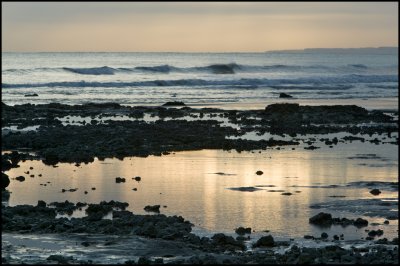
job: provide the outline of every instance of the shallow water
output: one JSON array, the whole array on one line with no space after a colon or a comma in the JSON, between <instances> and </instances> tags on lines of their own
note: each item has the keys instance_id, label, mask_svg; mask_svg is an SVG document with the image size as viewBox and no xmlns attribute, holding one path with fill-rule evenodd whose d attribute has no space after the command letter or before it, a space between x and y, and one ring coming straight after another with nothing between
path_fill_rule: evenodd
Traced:
<instances>
[{"instance_id":1,"label":"shallow water","mask_svg":"<svg viewBox=\"0 0 400 266\"><path fill-rule=\"evenodd\" d=\"M240 226L250 227L258 234L266 234L261 231L268 230L276 238L300 238L307 234L317 236L326 231L330 236L345 233L345 239L357 239L368 236L364 229L384 229L384 237L391 239L397 235L397 220L391 220L389 225L371 226L359 230L353 226L344 227L319 228L308 223L308 218L324 209L312 209L309 205L331 201L380 198L389 199L398 199L397 191L381 188L382 192L379 196L372 196L365 186L346 186L349 182L362 181L377 181L394 182L398 180L398 146L391 144L378 145L356 141L351 143L340 143L332 148L325 145L318 145L320 149L312 151L304 150L302 146L289 146L261 151L239 153L232 151L209 150L178 152L163 156L151 156L143 158L108 159L78 166L59 162L58 167L46 166L40 161L19 162L21 167L10 170L7 174L12 178L21 175L27 177L23 183L12 179L8 189L12 192L9 201L9 205L30 204L35 205L39 199L47 202L62 201L97 203L103 200L115 200L130 203L127 209L139 214L147 213L142 209L147 205L161 205L161 213L168 215L180 215L195 224L194 232L201 235L209 235L215 232L234 234L234 229ZM332 217L365 218L370 222L384 223L385 217L365 217L358 213L343 211L337 212L331 209ZM234 191L228 188L255 187L261 189L253 192ZM377 154L372 158L362 159L352 158L359 154ZM117 176L126 178L126 183L114 183ZM271 192L268 190L280 190L293 193L289 196L281 195L282 192ZM61 192L62 188L66 189L79 188L76 192ZM255 174L258 169L265 173L260 176ZM141 177L140 183L134 180L135 175ZM76 216L84 215L78 212ZM331 196L345 196L340 198Z\"/></svg>"}]
</instances>

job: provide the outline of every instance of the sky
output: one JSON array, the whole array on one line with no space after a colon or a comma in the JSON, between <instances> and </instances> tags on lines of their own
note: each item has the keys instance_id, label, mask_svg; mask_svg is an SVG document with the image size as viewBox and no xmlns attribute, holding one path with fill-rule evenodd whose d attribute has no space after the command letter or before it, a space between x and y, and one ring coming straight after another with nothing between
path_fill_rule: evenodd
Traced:
<instances>
[{"instance_id":1,"label":"sky","mask_svg":"<svg viewBox=\"0 0 400 266\"><path fill-rule=\"evenodd\" d=\"M313 48L344 48L398 46L398 2L209 2L52 2L2 2L2 51L35 52L72 52L76 51L111 52L258 52L273 50L279 50Z\"/></svg>"}]
</instances>

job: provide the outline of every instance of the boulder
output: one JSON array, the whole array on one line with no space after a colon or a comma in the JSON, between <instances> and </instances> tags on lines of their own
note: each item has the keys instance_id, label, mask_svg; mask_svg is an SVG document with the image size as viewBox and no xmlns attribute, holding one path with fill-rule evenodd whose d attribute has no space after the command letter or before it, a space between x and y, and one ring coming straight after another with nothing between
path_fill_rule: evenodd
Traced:
<instances>
[{"instance_id":1,"label":"boulder","mask_svg":"<svg viewBox=\"0 0 400 266\"><path fill-rule=\"evenodd\" d=\"M354 222L353 224L358 227L361 227L368 226L368 221L364 219L360 218L357 218Z\"/></svg>"},{"instance_id":2,"label":"boulder","mask_svg":"<svg viewBox=\"0 0 400 266\"><path fill-rule=\"evenodd\" d=\"M309 219L309 223L319 225L329 225L333 223L332 216L332 215L328 213L321 212L316 215L310 218Z\"/></svg>"},{"instance_id":3,"label":"boulder","mask_svg":"<svg viewBox=\"0 0 400 266\"><path fill-rule=\"evenodd\" d=\"M251 228L249 228L239 227L235 229L235 231L238 235L251 234Z\"/></svg>"},{"instance_id":4,"label":"boulder","mask_svg":"<svg viewBox=\"0 0 400 266\"><path fill-rule=\"evenodd\" d=\"M273 237L270 235L266 236L264 236L259 239L254 245L254 247L273 247L275 243Z\"/></svg>"},{"instance_id":5,"label":"boulder","mask_svg":"<svg viewBox=\"0 0 400 266\"><path fill-rule=\"evenodd\" d=\"M262 175L263 173L263 171L259 170L255 173L258 175Z\"/></svg>"},{"instance_id":6,"label":"boulder","mask_svg":"<svg viewBox=\"0 0 400 266\"><path fill-rule=\"evenodd\" d=\"M4 190L5 190L6 187L10 184L10 180L7 174L3 173L2 174L1 189Z\"/></svg>"}]
</instances>

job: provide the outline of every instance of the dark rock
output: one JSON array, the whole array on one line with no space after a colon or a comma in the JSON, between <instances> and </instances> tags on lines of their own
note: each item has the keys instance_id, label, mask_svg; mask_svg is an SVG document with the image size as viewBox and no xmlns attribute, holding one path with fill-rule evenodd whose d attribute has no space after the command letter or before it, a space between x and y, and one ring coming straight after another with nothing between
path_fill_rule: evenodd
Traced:
<instances>
[{"instance_id":1,"label":"dark rock","mask_svg":"<svg viewBox=\"0 0 400 266\"><path fill-rule=\"evenodd\" d=\"M137 176L134 178L136 182L137 180L138 182L141 181L141 177L140 176Z\"/></svg>"},{"instance_id":2,"label":"dark rock","mask_svg":"<svg viewBox=\"0 0 400 266\"><path fill-rule=\"evenodd\" d=\"M304 239L314 239L314 236L308 235L304 235Z\"/></svg>"},{"instance_id":3,"label":"dark rock","mask_svg":"<svg viewBox=\"0 0 400 266\"><path fill-rule=\"evenodd\" d=\"M161 106L187 106L182 102L178 101L174 101L172 102L167 102Z\"/></svg>"},{"instance_id":4,"label":"dark rock","mask_svg":"<svg viewBox=\"0 0 400 266\"><path fill-rule=\"evenodd\" d=\"M292 98L294 97L290 95L285 93L280 93L279 98Z\"/></svg>"},{"instance_id":5,"label":"dark rock","mask_svg":"<svg viewBox=\"0 0 400 266\"><path fill-rule=\"evenodd\" d=\"M385 220L384 223L385 224L387 225L388 223L389 225L389 221L387 220Z\"/></svg>"},{"instance_id":6,"label":"dark rock","mask_svg":"<svg viewBox=\"0 0 400 266\"><path fill-rule=\"evenodd\" d=\"M1 189L4 190L5 190L6 187L10 184L10 180L7 174L3 173L2 172L2 176Z\"/></svg>"},{"instance_id":7,"label":"dark rock","mask_svg":"<svg viewBox=\"0 0 400 266\"><path fill-rule=\"evenodd\" d=\"M321 148L319 147L318 147L311 145L312 146L304 147L304 149L309 150L313 150Z\"/></svg>"},{"instance_id":8,"label":"dark rock","mask_svg":"<svg viewBox=\"0 0 400 266\"><path fill-rule=\"evenodd\" d=\"M329 225L333 223L332 217L331 214L327 213L326 213L321 212L316 215L310 218L309 219L309 223L319 225Z\"/></svg>"},{"instance_id":9,"label":"dark rock","mask_svg":"<svg viewBox=\"0 0 400 266\"><path fill-rule=\"evenodd\" d=\"M150 265L152 262L149 258L145 257L140 257L138 260L137 264L142 265Z\"/></svg>"},{"instance_id":10,"label":"dark rock","mask_svg":"<svg viewBox=\"0 0 400 266\"><path fill-rule=\"evenodd\" d=\"M46 207L46 205L47 205L45 201L41 200L39 200L37 204L37 207Z\"/></svg>"},{"instance_id":11,"label":"dark rock","mask_svg":"<svg viewBox=\"0 0 400 266\"><path fill-rule=\"evenodd\" d=\"M361 227L368 226L368 221L364 219L360 218L357 218L354 222L353 224L358 227Z\"/></svg>"},{"instance_id":12,"label":"dark rock","mask_svg":"<svg viewBox=\"0 0 400 266\"><path fill-rule=\"evenodd\" d=\"M259 170L255 173L258 175L262 175L263 173L263 171Z\"/></svg>"},{"instance_id":13,"label":"dark rock","mask_svg":"<svg viewBox=\"0 0 400 266\"><path fill-rule=\"evenodd\" d=\"M373 189L369 192L373 195L378 195L382 192L378 189Z\"/></svg>"},{"instance_id":14,"label":"dark rock","mask_svg":"<svg viewBox=\"0 0 400 266\"><path fill-rule=\"evenodd\" d=\"M31 93L33 94L25 94L24 97L36 97L39 95L35 93Z\"/></svg>"},{"instance_id":15,"label":"dark rock","mask_svg":"<svg viewBox=\"0 0 400 266\"><path fill-rule=\"evenodd\" d=\"M232 236L227 236L222 233L216 233L218 234L214 234L211 238L213 243L218 246L221 246L226 249L236 249L238 248L243 250L245 247L243 243L234 239Z\"/></svg>"},{"instance_id":16,"label":"dark rock","mask_svg":"<svg viewBox=\"0 0 400 266\"><path fill-rule=\"evenodd\" d=\"M285 195L289 196L293 194L289 192L283 192L285 193L281 193L281 195Z\"/></svg>"},{"instance_id":17,"label":"dark rock","mask_svg":"<svg viewBox=\"0 0 400 266\"><path fill-rule=\"evenodd\" d=\"M246 192L252 192L256 191L261 190L261 189L254 187L237 187L233 188L229 188L230 190L234 190Z\"/></svg>"},{"instance_id":18,"label":"dark rock","mask_svg":"<svg viewBox=\"0 0 400 266\"><path fill-rule=\"evenodd\" d=\"M25 177L23 176L19 176L15 178L17 180L21 182L25 181Z\"/></svg>"},{"instance_id":19,"label":"dark rock","mask_svg":"<svg viewBox=\"0 0 400 266\"><path fill-rule=\"evenodd\" d=\"M273 247L274 245L274 240L272 236L270 235L266 236L261 237L259 240L258 239L254 246L255 247Z\"/></svg>"},{"instance_id":20,"label":"dark rock","mask_svg":"<svg viewBox=\"0 0 400 266\"><path fill-rule=\"evenodd\" d=\"M148 212L155 212L159 213L160 211L160 205L152 205L154 206L149 205L147 206L145 206L144 210Z\"/></svg>"},{"instance_id":21,"label":"dark rock","mask_svg":"<svg viewBox=\"0 0 400 266\"><path fill-rule=\"evenodd\" d=\"M339 236L335 235L333 236L334 240L339 240Z\"/></svg>"},{"instance_id":22,"label":"dark rock","mask_svg":"<svg viewBox=\"0 0 400 266\"><path fill-rule=\"evenodd\" d=\"M125 182L126 181L125 178L117 177L116 176L115 182L118 183Z\"/></svg>"},{"instance_id":23,"label":"dark rock","mask_svg":"<svg viewBox=\"0 0 400 266\"><path fill-rule=\"evenodd\" d=\"M60 255L51 255L45 260L54 261L55 261L59 263L60 264L68 264L69 261L73 259L73 257L72 256L68 257Z\"/></svg>"},{"instance_id":24,"label":"dark rock","mask_svg":"<svg viewBox=\"0 0 400 266\"><path fill-rule=\"evenodd\" d=\"M321 238L323 239L327 239L328 238L328 234L324 232L321 234Z\"/></svg>"},{"instance_id":25,"label":"dark rock","mask_svg":"<svg viewBox=\"0 0 400 266\"><path fill-rule=\"evenodd\" d=\"M249 228L239 227L235 229L235 231L238 235L251 234L251 228Z\"/></svg>"}]
</instances>

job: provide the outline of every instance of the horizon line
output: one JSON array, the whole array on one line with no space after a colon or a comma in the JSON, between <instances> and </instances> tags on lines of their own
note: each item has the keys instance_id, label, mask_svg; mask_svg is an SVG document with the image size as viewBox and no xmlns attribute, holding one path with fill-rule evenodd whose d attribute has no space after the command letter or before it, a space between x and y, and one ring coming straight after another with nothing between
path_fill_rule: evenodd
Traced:
<instances>
[{"instance_id":1,"label":"horizon line","mask_svg":"<svg viewBox=\"0 0 400 266\"><path fill-rule=\"evenodd\" d=\"M326 49L324 50L343 49L385 49L389 48L394 49L398 49L398 46L378 46L376 47L327 47L329 48L323 47L315 47L296 49L269 50L261 51L224 51L226 52L220 51L163 51L2 51L2 53L257 53L280 52L287 52L313 50L321 50Z\"/></svg>"}]
</instances>

